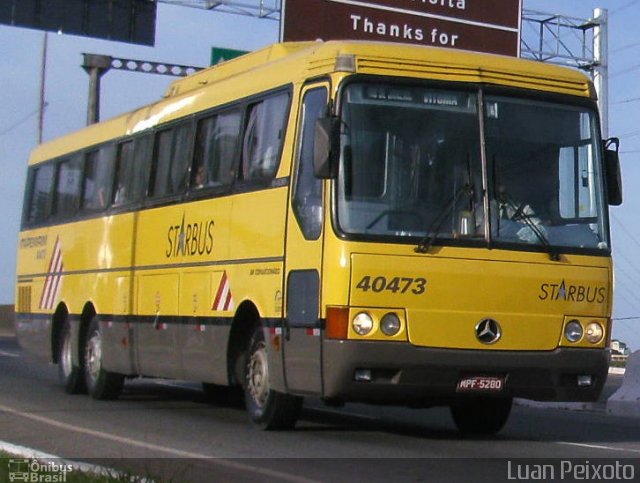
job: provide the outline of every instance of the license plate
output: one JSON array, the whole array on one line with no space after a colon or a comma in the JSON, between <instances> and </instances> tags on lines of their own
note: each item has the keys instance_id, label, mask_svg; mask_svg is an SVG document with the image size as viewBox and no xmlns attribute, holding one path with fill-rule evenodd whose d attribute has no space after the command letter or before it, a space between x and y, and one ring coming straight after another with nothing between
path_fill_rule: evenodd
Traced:
<instances>
[{"instance_id":1,"label":"license plate","mask_svg":"<svg viewBox=\"0 0 640 483\"><path fill-rule=\"evenodd\" d=\"M465 376L458 381L457 388L457 392L500 392L504 389L505 381L505 376Z\"/></svg>"}]
</instances>

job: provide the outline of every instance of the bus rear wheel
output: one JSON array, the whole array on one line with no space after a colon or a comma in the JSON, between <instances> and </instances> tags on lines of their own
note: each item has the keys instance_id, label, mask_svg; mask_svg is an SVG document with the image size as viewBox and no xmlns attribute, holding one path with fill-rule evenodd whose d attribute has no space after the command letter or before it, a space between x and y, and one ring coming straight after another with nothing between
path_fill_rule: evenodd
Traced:
<instances>
[{"instance_id":1,"label":"bus rear wheel","mask_svg":"<svg viewBox=\"0 0 640 483\"><path fill-rule=\"evenodd\" d=\"M292 429L296 423L302 408L303 398L277 392L271 389L268 364L268 354L262 327L257 327L251 340L246 360L244 378L244 395L246 408L253 423L264 430L283 430Z\"/></svg>"},{"instance_id":2,"label":"bus rear wheel","mask_svg":"<svg viewBox=\"0 0 640 483\"><path fill-rule=\"evenodd\" d=\"M494 434L501 430L505 424L510 414L512 405L512 398L502 398L477 397L460 400L454 403L449 407L454 421L460 432L464 434L470 434L487 435Z\"/></svg>"},{"instance_id":3,"label":"bus rear wheel","mask_svg":"<svg viewBox=\"0 0 640 483\"><path fill-rule=\"evenodd\" d=\"M65 321L60 335L58 353L58 372L61 383L65 391L70 394L81 394L87 392L85 382L83 375L82 360L80 366L74 365L73 356L73 343L70 323Z\"/></svg>"},{"instance_id":4,"label":"bus rear wheel","mask_svg":"<svg viewBox=\"0 0 640 483\"><path fill-rule=\"evenodd\" d=\"M118 398L124 383L124 376L120 374L114 373L107 371L103 368L103 340L97 317L93 316L90 323L85 344L85 358L84 369L85 381L88 392L94 399L101 400L106 400Z\"/></svg>"}]
</instances>

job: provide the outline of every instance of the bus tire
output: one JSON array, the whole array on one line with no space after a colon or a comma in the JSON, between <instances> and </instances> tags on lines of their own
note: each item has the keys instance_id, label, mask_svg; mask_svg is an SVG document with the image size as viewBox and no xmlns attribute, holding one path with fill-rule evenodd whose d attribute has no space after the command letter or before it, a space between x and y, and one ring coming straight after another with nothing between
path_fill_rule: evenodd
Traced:
<instances>
[{"instance_id":1,"label":"bus tire","mask_svg":"<svg viewBox=\"0 0 640 483\"><path fill-rule=\"evenodd\" d=\"M83 366L82 362L84 358L80 357L80 366L74 365L73 358L73 345L71 329L69 321L65 321L61 330L57 357L58 363L58 370L59 378L65 392L72 394L82 394L87 392L84 376Z\"/></svg>"},{"instance_id":2,"label":"bus tire","mask_svg":"<svg viewBox=\"0 0 640 483\"><path fill-rule=\"evenodd\" d=\"M110 372L105 370L102 366L103 359L102 352L104 348L102 336L97 318L94 314L90 322L85 343L85 359L84 369L85 381L88 392L94 399L101 400L108 400L117 398L121 392L124 382L124 376L120 374Z\"/></svg>"},{"instance_id":3,"label":"bus tire","mask_svg":"<svg viewBox=\"0 0 640 483\"><path fill-rule=\"evenodd\" d=\"M303 401L302 397L280 393L271 389L268 370L268 354L262 327L258 326L255 330L249 346L249 350L246 357L244 380L244 393L245 405L252 422L263 430L284 430L293 429L301 411Z\"/></svg>"},{"instance_id":4,"label":"bus tire","mask_svg":"<svg viewBox=\"0 0 640 483\"><path fill-rule=\"evenodd\" d=\"M449 407L454 421L459 431L464 434L470 434L487 435L494 434L501 430L505 424L510 414L513 399L509 397L505 398L475 397L473 398L463 399L454 403Z\"/></svg>"}]
</instances>

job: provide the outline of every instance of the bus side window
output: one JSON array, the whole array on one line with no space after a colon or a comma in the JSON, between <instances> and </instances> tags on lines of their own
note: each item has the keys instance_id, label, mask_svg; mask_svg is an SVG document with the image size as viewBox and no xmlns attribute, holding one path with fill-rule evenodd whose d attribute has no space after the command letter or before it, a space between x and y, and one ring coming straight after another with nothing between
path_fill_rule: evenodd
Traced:
<instances>
[{"instance_id":1,"label":"bus side window","mask_svg":"<svg viewBox=\"0 0 640 483\"><path fill-rule=\"evenodd\" d=\"M301 113L298 154L298 165L294 188L293 209L297 220L306 239L313 240L320 236L322 224L322 180L315 177L313 167L314 145L314 136L316 120L326 113L327 103L327 92L325 88L319 88L308 91L304 96Z\"/></svg>"},{"instance_id":2,"label":"bus side window","mask_svg":"<svg viewBox=\"0 0 640 483\"><path fill-rule=\"evenodd\" d=\"M157 197L165 196L169 192L168 188L171 157L171 148L173 133L173 129L167 129L156 133L155 138L152 175L150 186L150 195Z\"/></svg>"},{"instance_id":3,"label":"bus side window","mask_svg":"<svg viewBox=\"0 0 640 483\"><path fill-rule=\"evenodd\" d=\"M239 145L241 126L241 114L240 110L234 110L229 112L221 113L218 117L212 141L212 150L211 169L214 181L224 185L231 184L235 178L237 167L237 163L239 152Z\"/></svg>"},{"instance_id":4,"label":"bus side window","mask_svg":"<svg viewBox=\"0 0 640 483\"><path fill-rule=\"evenodd\" d=\"M80 196L82 176L82 155L76 155L70 159L65 160L59 163L52 214L57 217L67 217L73 215L77 211Z\"/></svg>"},{"instance_id":5,"label":"bus side window","mask_svg":"<svg viewBox=\"0 0 640 483\"><path fill-rule=\"evenodd\" d=\"M151 167L153 152L154 137L153 132L135 139L134 156L135 160L132 170L132 187L136 201L144 199L148 194L150 174L151 174Z\"/></svg>"},{"instance_id":6,"label":"bus side window","mask_svg":"<svg viewBox=\"0 0 640 483\"><path fill-rule=\"evenodd\" d=\"M284 135L289 104L289 93L281 93L249 106L243 142L241 179L248 180L273 178L277 170Z\"/></svg>"},{"instance_id":7,"label":"bus side window","mask_svg":"<svg viewBox=\"0 0 640 483\"><path fill-rule=\"evenodd\" d=\"M132 172L134 156L134 145L133 141L127 141L118 145L118 152L116 164L116 171L114 183L113 206L120 206L135 200L132 190Z\"/></svg>"},{"instance_id":8,"label":"bus side window","mask_svg":"<svg viewBox=\"0 0 640 483\"><path fill-rule=\"evenodd\" d=\"M201 189L208 186L210 181L210 174L207 168L207 161L210 157L210 145L209 140L212 132L215 126L216 119L215 115L207 118L200 119L197 124L192 167L191 168L191 176L190 185L191 189Z\"/></svg>"},{"instance_id":9,"label":"bus side window","mask_svg":"<svg viewBox=\"0 0 640 483\"><path fill-rule=\"evenodd\" d=\"M169 190L170 194L177 194L182 193L186 190L189 172L192 146L193 140L192 126L191 122L187 122L176 127L173 142L173 147L172 152L170 184Z\"/></svg>"},{"instance_id":10,"label":"bus side window","mask_svg":"<svg viewBox=\"0 0 640 483\"><path fill-rule=\"evenodd\" d=\"M163 130L156 133L153 160L152 178L150 185L150 196L157 197L178 194L184 192L187 186L193 140L192 125L190 121L172 128Z\"/></svg>"},{"instance_id":11,"label":"bus side window","mask_svg":"<svg viewBox=\"0 0 640 483\"><path fill-rule=\"evenodd\" d=\"M82 209L89 211L99 211L105 209L109 203L111 192L115 154L115 146L110 144L102 147L99 150L88 152L85 157L84 182L82 202Z\"/></svg>"},{"instance_id":12,"label":"bus side window","mask_svg":"<svg viewBox=\"0 0 640 483\"><path fill-rule=\"evenodd\" d=\"M235 177L235 163L237 156L241 114L238 109L202 119L198 122L193 164L191 171L191 189L199 189L209 187L230 185Z\"/></svg>"},{"instance_id":13,"label":"bus side window","mask_svg":"<svg viewBox=\"0 0 640 483\"><path fill-rule=\"evenodd\" d=\"M53 188L54 170L55 166L52 162L48 164L32 168L32 179L30 192L28 196L28 208L25 214L25 222L29 224L33 224L45 221L48 216L53 192Z\"/></svg>"}]
</instances>

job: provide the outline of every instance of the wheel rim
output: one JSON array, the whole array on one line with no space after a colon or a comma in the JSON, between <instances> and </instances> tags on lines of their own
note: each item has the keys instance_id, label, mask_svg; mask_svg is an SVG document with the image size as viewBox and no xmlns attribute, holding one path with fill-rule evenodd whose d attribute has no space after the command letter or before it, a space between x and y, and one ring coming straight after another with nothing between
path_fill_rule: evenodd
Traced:
<instances>
[{"instance_id":1,"label":"wheel rim","mask_svg":"<svg viewBox=\"0 0 640 483\"><path fill-rule=\"evenodd\" d=\"M87 373L92 382L98 378L101 367L101 337L99 332L94 332L89 340L88 340L86 352L86 359L85 363L87 368Z\"/></svg>"},{"instance_id":2,"label":"wheel rim","mask_svg":"<svg viewBox=\"0 0 640 483\"><path fill-rule=\"evenodd\" d=\"M61 350L60 358L60 362L63 375L67 377L71 374L72 370L72 360L71 343L71 339L67 333L65 333Z\"/></svg>"},{"instance_id":3,"label":"wheel rim","mask_svg":"<svg viewBox=\"0 0 640 483\"><path fill-rule=\"evenodd\" d=\"M248 365L247 382L248 390L251 396L259 407L263 407L266 403L269 392L269 383L268 366L266 350L264 342L259 342L252 354Z\"/></svg>"}]
</instances>

